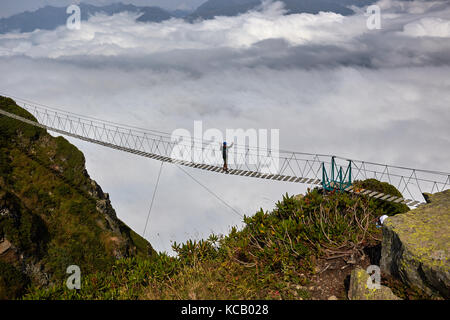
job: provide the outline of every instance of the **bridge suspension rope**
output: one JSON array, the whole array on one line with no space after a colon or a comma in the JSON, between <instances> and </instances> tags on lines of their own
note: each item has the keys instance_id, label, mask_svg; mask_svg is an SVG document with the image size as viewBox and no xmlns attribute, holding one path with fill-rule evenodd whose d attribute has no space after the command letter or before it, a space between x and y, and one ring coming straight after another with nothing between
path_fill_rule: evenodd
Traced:
<instances>
[{"instance_id":1,"label":"bridge suspension rope","mask_svg":"<svg viewBox=\"0 0 450 320\"><path fill-rule=\"evenodd\" d=\"M156 193L158 188L159 183L161 174L163 167L164 162L161 162L161 163L157 179L154 190L150 206L146 220L144 230L142 236L144 238L145 238L145 234L147 229L147 227L152 209L155 198Z\"/></svg>"}]
</instances>

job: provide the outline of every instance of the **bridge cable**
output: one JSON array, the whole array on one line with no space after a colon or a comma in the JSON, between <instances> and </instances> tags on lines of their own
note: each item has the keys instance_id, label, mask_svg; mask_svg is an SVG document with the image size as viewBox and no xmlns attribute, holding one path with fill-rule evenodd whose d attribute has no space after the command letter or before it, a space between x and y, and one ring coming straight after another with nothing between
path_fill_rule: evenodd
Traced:
<instances>
[{"instance_id":1,"label":"bridge cable","mask_svg":"<svg viewBox=\"0 0 450 320\"><path fill-rule=\"evenodd\" d=\"M147 227L149 219L153 205L155 197L159 182L163 166L164 162L161 162L160 170L159 171L157 181L154 190L152 198L151 203L147 217L145 225L144 230L142 237L144 237L146 232Z\"/></svg>"},{"instance_id":2,"label":"bridge cable","mask_svg":"<svg viewBox=\"0 0 450 320\"><path fill-rule=\"evenodd\" d=\"M176 167L177 167L187 175L201 186L208 192L211 194L226 206L229 208L236 214L242 218L243 218L243 215L217 195L211 190L210 189L195 178L179 165L176 165Z\"/></svg>"},{"instance_id":3,"label":"bridge cable","mask_svg":"<svg viewBox=\"0 0 450 320\"><path fill-rule=\"evenodd\" d=\"M104 123L116 126L120 126L124 128L129 128L140 131L145 132L152 132L156 133L161 134L166 138L171 136L171 134L163 131L158 130L146 129L124 124L108 121L93 117L87 116L64 110L65 109L52 107L44 104L39 103L0 91L0 95L14 99L30 106L35 105L54 111L59 111L57 112L68 114L87 120L92 120L96 121L100 123ZM427 170L415 168L409 168L404 166L388 165L380 163L358 160L351 160L354 163L358 162L378 166L387 166L391 168L406 170L415 170L416 172L420 172L447 176L449 172L445 172L433 170ZM292 155L294 154L325 157L330 157L333 155L323 154L318 154L294 151L279 149L278 152L283 153L288 153ZM344 160L349 161L349 159L345 157L335 156L336 159ZM264 150L271 151L270 149L264 148L260 148L256 147L250 149L260 150ZM236 144L236 147L243 147L237 144ZM177 137L186 137L181 135ZM191 141L198 140L194 138ZM373 172L372 170L368 170L368 172ZM323 162L329 164L329 162Z\"/></svg>"}]
</instances>

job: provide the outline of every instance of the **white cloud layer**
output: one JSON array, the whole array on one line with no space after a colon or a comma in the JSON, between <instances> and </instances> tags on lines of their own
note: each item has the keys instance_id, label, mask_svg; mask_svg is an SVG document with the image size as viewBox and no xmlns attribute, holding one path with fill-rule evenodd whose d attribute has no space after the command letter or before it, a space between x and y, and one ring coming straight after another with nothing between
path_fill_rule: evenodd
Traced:
<instances>
[{"instance_id":1,"label":"white cloud layer","mask_svg":"<svg viewBox=\"0 0 450 320\"><path fill-rule=\"evenodd\" d=\"M382 30L367 30L364 11L347 17L332 13L283 15L279 4L270 5L262 12L252 12L236 17L222 17L192 24L176 19L157 24L135 24L133 15L97 16L82 24L81 31L72 31L62 27L56 30L0 36L0 85L1 91L75 112L142 127L170 132L178 127L192 130L194 120L203 120L205 128L253 128L280 128L281 149L334 154L365 160L447 171L450 154L450 43L449 34L450 4L446 1L383 1L379 3L382 9ZM208 235L210 231L226 233L228 226L239 224L241 219L176 168L166 164L151 217L148 238L157 249L169 251L169 241ZM72 140L86 154L88 171L111 196L113 204L122 219L138 232L142 232L159 166L157 162ZM231 205L247 215L253 214L260 206L270 209L283 193L301 193L305 187L218 175L189 170L193 174Z\"/></svg>"},{"instance_id":2,"label":"white cloud layer","mask_svg":"<svg viewBox=\"0 0 450 320\"><path fill-rule=\"evenodd\" d=\"M438 18L423 18L418 21L415 21L404 26L404 34L409 36L416 37L433 37L450 38L450 20L446 20Z\"/></svg>"},{"instance_id":3,"label":"white cloud layer","mask_svg":"<svg viewBox=\"0 0 450 320\"><path fill-rule=\"evenodd\" d=\"M308 14L283 16L283 9L280 2L269 6L262 12L255 11L236 17L218 17L214 19L192 24L180 19L174 19L160 23L134 23L137 15L126 13L110 16L100 15L92 17L88 22L83 22L80 32L74 32L63 26L54 31L47 32L37 31L30 33L2 37L3 49L0 54L5 56L22 54L34 58L41 57L58 58L66 56L87 55L100 55L111 56L135 54L139 55L178 50L202 50L223 47L236 49L241 48L247 48L258 42L269 39L284 39L293 45L308 43L314 43L333 42L338 36L347 38L351 36L348 31L349 25L345 25L343 16L329 12L323 12L317 15ZM360 23L358 32L366 31L364 23Z\"/></svg>"}]
</instances>

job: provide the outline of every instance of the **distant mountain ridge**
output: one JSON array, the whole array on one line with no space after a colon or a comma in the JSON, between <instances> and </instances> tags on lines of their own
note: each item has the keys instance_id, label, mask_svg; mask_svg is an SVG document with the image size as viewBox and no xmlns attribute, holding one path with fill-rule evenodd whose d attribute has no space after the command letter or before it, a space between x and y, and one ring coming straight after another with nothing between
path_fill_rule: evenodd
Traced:
<instances>
[{"instance_id":1,"label":"distant mountain ridge","mask_svg":"<svg viewBox=\"0 0 450 320\"><path fill-rule=\"evenodd\" d=\"M52 30L62 25L65 25L69 15L66 13L67 7L59 7L47 6L32 12L27 11L23 13L17 14L7 18L0 19L0 33L6 33L15 31L24 32L31 32L37 29L48 30ZM157 7L140 7L129 4L117 3L105 6L96 6L82 3L80 4L81 20L86 21L91 16L100 13L111 15L123 12L142 13L142 15L136 20L140 22L160 22L174 17L178 17L189 14L188 12L176 11L172 13Z\"/></svg>"},{"instance_id":2,"label":"distant mountain ridge","mask_svg":"<svg viewBox=\"0 0 450 320\"><path fill-rule=\"evenodd\" d=\"M352 5L360 7L376 2L373 0L276 0L283 3L285 8L288 12L288 14L303 13L307 13L316 14L321 11L326 11L338 13L344 15L350 15L355 12L348 7ZM197 8L193 13L188 16L188 20L205 19L211 19L217 16L232 16L244 13L250 10L255 9L262 4L263 0L208 0Z\"/></svg>"},{"instance_id":3,"label":"distant mountain ridge","mask_svg":"<svg viewBox=\"0 0 450 320\"><path fill-rule=\"evenodd\" d=\"M181 10L169 11L153 6L146 6L142 7L129 4L117 3L105 6L98 6L82 3L79 5L81 10L81 20L86 21L91 16L100 13L111 15L123 12L141 13L137 20L139 22L161 22L173 18L183 18L189 21L212 19L216 16L233 16L247 12L247 11L257 9L262 4L263 0L209 0L199 6L194 12ZM20 13L7 18L0 19L0 34L12 32L16 31L21 32L31 32L37 29L46 30L52 30L65 24L69 16L66 12L67 7L61 7L47 6L34 11ZM283 3L288 14L303 13L308 13L315 14L321 11L326 11L338 13L344 15L350 15L355 12L348 7L352 5L361 7L375 2L375 0L277 0Z\"/></svg>"}]
</instances>

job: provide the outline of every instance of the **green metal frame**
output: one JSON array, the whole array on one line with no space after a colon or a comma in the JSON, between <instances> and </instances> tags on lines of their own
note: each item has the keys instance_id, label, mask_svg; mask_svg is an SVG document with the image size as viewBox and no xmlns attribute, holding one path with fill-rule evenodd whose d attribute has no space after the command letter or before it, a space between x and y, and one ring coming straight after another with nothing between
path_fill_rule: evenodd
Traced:
<instances>
[{"instance_id":1,"label":"green metal frame","mask_svg":"<svg viewBox=\"0 0 450 320\"><path fill-rule=\"evenodd\" d=\"M339 190L342 191L348 187L352 185L352 161L348 160L349 163L344 175L343 167L337 165L333 155L331 162L331 177L328 176L325 166L325 163L322 163L322 185L324 190L331 191Z\"/></svg>"}]
</instances>

